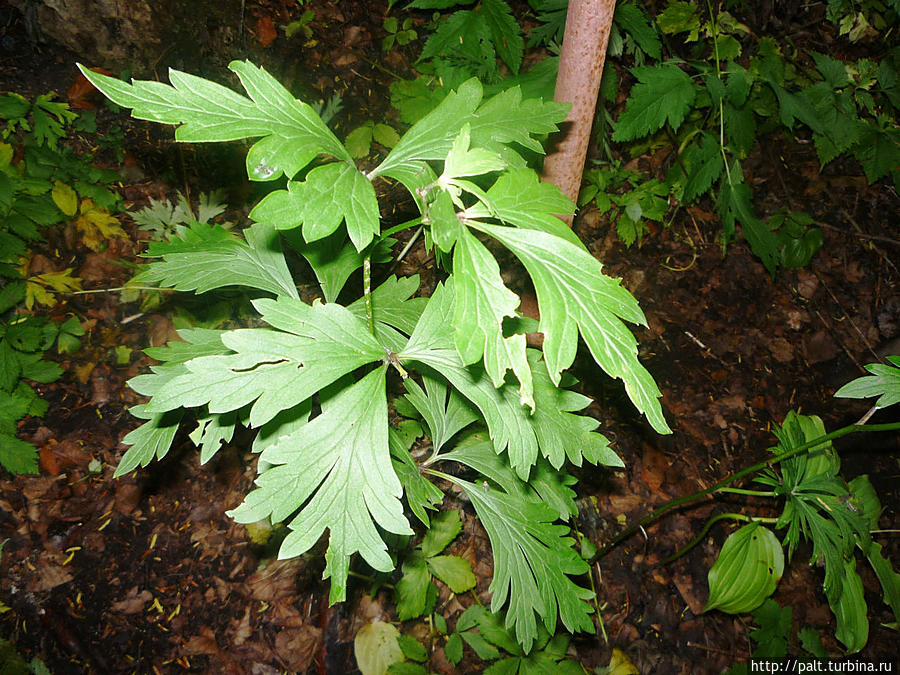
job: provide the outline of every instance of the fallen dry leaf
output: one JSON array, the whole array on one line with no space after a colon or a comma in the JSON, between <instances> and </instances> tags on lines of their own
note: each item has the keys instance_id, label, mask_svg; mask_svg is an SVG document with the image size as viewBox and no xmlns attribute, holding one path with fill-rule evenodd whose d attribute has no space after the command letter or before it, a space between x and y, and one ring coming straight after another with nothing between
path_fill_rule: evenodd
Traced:
<instances>
[{"instance_id":1,"label":"fallen dry leaf","mask_svg":"<svg viewBox=\"0 0 900 675\"><path fill-rule=\"evenodd\" d=\"M268 15L259 19L256 26L256 36L259 43L263 48L269 47L275 40L279 36L273 20Z\"/></svg>"},{"instance_id":2,"label":"fallen dry leaf","mask_svg":"<svg viewBox=\"0 0 900 675\"><path fill-rule=\"evenodd\" d=\"M74 82L67 92L67 97L71 107L81 109L95 109L95 101L100 100L100 95L96 88L79 72L76 77ZM110 76L114 74L108 70L103 68L91 68L90 71Z\"/></svg>"},{"instance_id":3,"label":"fallen dry leaf","mask_svg":"<svg viewBox=\"0 0 900 675\"><path fill-rule=\"evenodd\" d=\"M152 593L146 589L139 592L137 585L129 590L124 599L113 603L110 608L113 612L125 614L135 614L143 611L145 605L152 600Z\"/></svg>"}]
</instances>

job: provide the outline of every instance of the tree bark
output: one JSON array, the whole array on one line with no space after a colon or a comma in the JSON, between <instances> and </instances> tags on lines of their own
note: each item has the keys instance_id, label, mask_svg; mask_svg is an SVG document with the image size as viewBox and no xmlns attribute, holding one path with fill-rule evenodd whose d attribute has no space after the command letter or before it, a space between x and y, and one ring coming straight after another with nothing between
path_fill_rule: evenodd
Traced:
<instances>
[{"instance_id":1,"label":"tree bark","mask_svg":"<svg viewBox=\"0 0 900 675\"><path fill-rule=\"evenodd\" d=\"M571 102L572 108L563 126L563 136L556 148L545 158L543 180L557 185L567 196L576 201L580 187L589 140L615 7L615 0L571 0L569 5L554 99L558 102ZM573 217L571 215L563 219L571 226Z\"/></svg>"}]
</instances>

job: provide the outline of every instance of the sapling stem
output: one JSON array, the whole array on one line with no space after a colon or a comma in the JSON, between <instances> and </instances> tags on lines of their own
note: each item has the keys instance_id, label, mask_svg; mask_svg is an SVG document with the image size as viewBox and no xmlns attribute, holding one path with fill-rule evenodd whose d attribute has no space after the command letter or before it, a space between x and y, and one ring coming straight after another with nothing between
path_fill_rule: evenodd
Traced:
<instances>
[{"instance_id":1,"label":"sapling stem","mask_svg":"<svg viewBox=\"0 0 900 675\"><path fill-rule=\"evenodd\" d=\"M686 505L713 494L721 492L723 488L744 477L782 462L821 444L860 431L871 432L900 430L900 422L867 425L853 424L841 428L800 445L782 454L757 463L719 481L710 487L695 493L667 502L624 530L618 535L598 549L597 553L590 559L591 563L607 554L617 545L673 509Z\"/></svg>"}]
</instances>

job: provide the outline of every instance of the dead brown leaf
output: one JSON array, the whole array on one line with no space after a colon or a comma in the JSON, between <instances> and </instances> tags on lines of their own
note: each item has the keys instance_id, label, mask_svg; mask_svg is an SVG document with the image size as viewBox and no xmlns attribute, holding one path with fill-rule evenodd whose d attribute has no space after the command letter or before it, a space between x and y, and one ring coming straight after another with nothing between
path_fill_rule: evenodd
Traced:
<instances>
[{"instance_id":1,"label":"dead brown leaf","mask_svg":"<svg viewBox=\"0 0 900 675\"><path fill-rule=\"evenodd\" d=\"M113 612L125 614L135 614L143 611L146 604L152 600L152 593L146 589L139 591L138 586L133 586L126 594L125 598L112 604L110 608Z\"/></svg>"},{"instance_id":2,"label":"dead brown leaf","mask_svg":"<svg viewBox=\"0 0 900 675\"><path fill-rule=\"evenodd\" d=\"M275 637L275 647L280 658L284 660L289 670L296 672L305 672L311 664L319 648L322 636L321 630L311 626L305 625L298 628L281 630Z\"/></svg>"},{"instance_id":3,"label":"dead brown leaf","mask_svg":"<svg viewBox=\"0 0 900 675\"><path fill-rule=\"evenodd\" d=\"M271 16L263 16L257 21L256 28L256 36L259 43L263 48L269 48L279 35Z\"/></svg>"}]
</instances>

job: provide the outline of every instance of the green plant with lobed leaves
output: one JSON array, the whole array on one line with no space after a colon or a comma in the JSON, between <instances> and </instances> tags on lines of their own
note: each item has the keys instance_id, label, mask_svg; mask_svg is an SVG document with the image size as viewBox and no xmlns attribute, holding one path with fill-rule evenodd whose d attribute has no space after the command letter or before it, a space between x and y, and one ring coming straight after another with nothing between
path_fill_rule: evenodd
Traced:
<instances>
[{"instance_id":1,"label":"green plant with lobed leaves","mask_svg":"<svg viewBox=\"0 0 900 675\"><path fill-rule=\"evenodd\" d=\"M763 220L754 209L752 192L742 165L759 139L775 134L810 135L822 167L845 154L858 160L868 181L900 180L900 127L896 116L900 101L900 49L886 45L872 50L879 58L842 61L821 53L801 54L770 36L757 36L732 13L699 1L670 0L652 17L640 3L627 0L616 3L600 100L615 103L621 86L614 63L627 56L634 82L627 91L626 108L615 120L602 101L595 130L608 162L587 173L580 205L595 200L603 213L616 206L609 214L623 242L630 246L647 231L647 221L661 221L669 210L663 198L670 195L674 204L691 205L712 197L721 221L723 251L740 233L769 271L805 266L822 245L823 235L806 213L780 213ZM405 122L414 122L437 104L452 86L474 75L491 91L518 84L529 95L552 98L558 60L550 56L526 72L521 69L526 38L505 0L415 0L408 8L456 10L439 20L416 65L420 77L392 84L392 102ZM897 21L898 2L828 0L825 14L852 41L882 37L886 43ZM607 132L621 151L635 157L669 146L669 166L664 182L624 180L613 159ZM549 45L562 39L567 0L528 0L539 22L526 37L528 46ZM501 61L510 74L502 78Z\"/></svg>"},{"instance_id":2,"label":"green plant with lobed leaves","mask_svg":"<svg viewBox=\"0 0 900 675\"><path fill-rule=\"evenodd\" d=\"M48 405L30 383L48 384L59 378L63 370L55 363L44 359L44 354L55 345L60 353L78 351L84 330L75 316L58 324L30 312L35 305L56 305L55 293L80 289L81 279L72 276L72 268L28 276L29 247L43 240L43 229L73 219L87 242L88 232L110 235L118 225L107 210L117 208L121 198L105 185L119 177L117 173L92 167L92 157L75 152L64 141L75 132L93 133L96 122L91 114L76 115L65 103L55 101L52 91L31 101L13 92L0 96L0 201L0 466L12 473L37 473L37 449L16 435L20 418L45 415Z\"/></svg>"},{"instance_id":3,"label":"green plant with lobed leaves","mask_svg":"<svg viewBox=\"0 0 900 675\"><path fill-rule=\"evenodd\" d=\"M699 492L667 502L604 545L596 559L667 512L706 497L727 493L784 501L779 517L761 517L739 513L724 513L711 517L704 528L687 546L663 562L671 562L705 539L711 526L724 518L747 523L728 536L709 574L710 595L704 611L716 610L739 615L756 610L767 616L772 623L782 623L782 619L771 616L778 608L759 608L775 590L785 569L785 548L789 563L801 540L812 544L810 563L824 567L823 591L836 620L835 635L849 654L861 651L868 641L869 627L862 580L857 569L857 553L865 558L881 585L884 602L891 608L896 622L900 622L900 578L871 534L877 530L882 508L874 488L865 474L846 481L840 473L840 459L831 441L855 432L900 432L900 421L868 425L867 421L876 411L900 403L900 356L888 356L885 363L867 365L869 375L856 379L836 391L835 397L878 399L862 420L826 434L821 418L791 411L774 431L778 443L770 459L744 469ZM785 640L771 642L756 656L784 656ZM730 487L734 482L749 476L769 490L754 490ZM803 647L821 657L821 646L807 633ZM781 542L768 526L787 530ZM790 620L788 612L785 631L789 634Z\"/></svg>"},{"instance_id":4,"label":"green plant with lobed leaves","mask_svg":"<svg viewBox=\"0 0 900 675\"><path fill-rule=\"evenodd\" d=\"M176 140L198 142L259 138L246 154L246 169L251 180L284 182L254 207L242 236L199 222L181 227L169 242L151 242L146 254L155 259L140 276L143 281L198 294L228 285L250 288L261 327L230 330L181 330L183 341L147 351L161 363L128 384L151 399L131 411L146 422L124 438L129 447L116 472L119 476L166 454L188 409L198 425L191 436L201 448L201 461L208 461L240 425L258 430L252 449L259 454L257 486L231 514L238 522L286 521L290 531L278 552L281 558L304 554L329 530L324 577L331 580L330 602L345 600L351 555L358 553L375 571L395 568L381 532L412 534L405 508L427 527L449 484L464 492L488 533L493 551L492 609L506 608L505 625L527 653L543 630L553 635L559 620L569 631L591 630L591 592L574 581L590 569L574 548L567 521L576 511L567 463L622 466L592 418L579 414L591 400L567 388L575 382L568 374L581 337L599 367L622 382L631 399L657 432L668 433L655 382L637 359L637 342L624 322L645 323L637 302L554 214L570 212L574 205L527 167L522 152L542 153L538 138L555 130L567 106L527 99L515 87L487 100L478 80L467 80L403 135L379 165L365 173L310 106L296 99L262 69L245 61L230 64L249 96L183 72L170 71L171 84L139 81L131 84L81 69L104 94L138 118L177 125ZM420 225L448 275L428 297L417 297L418 277L390 278L372 289L372 266L387 260L393 233ZM515 254L532 279L540 309L540 324L518 315L519 297L505 285L487 239ZM413 197L421 216L396 226L383 226L373 180L399 181ZM394 392L403 388L399 409L422 418L430 451L415 459L389 417ZM321 298L309 303L301 298L282 247L294 249L309 262L321 286ZM525 332L543 332L543 351L526 347ZM349 278L362 267L362 282L355 295L344 288Z\"/></svg>"},{"instance_id":5,"label":"green plant with lobed leaves","mask_svg":"<svg viewBox=\"0 0 900 675\"><path fill-rule=\"evenodd\" d=\"M638 21L631 25L631 37L651 63L630 69L637 82L631 87L624 111L613 124L612 140L629 144L633 155L645 153L649 147L677 147L677 161L672 164L665 180L679 204L692 204L705 195L714 196L723 226L723 247L734 238L737 224L754 252L771 273L779 267L803 267L822 244L822 235L805 214L790 214L763 220L754 213L751 188L744 178L742 164L761 135L782 132L795 135L802 129L811 134L821 167L845 153L858 159L869 183L887 178L899 183L900 129L897 122L899 49L887 50L879 62L868 59L845 63L825 54L811 53L812 69L801 55L786 53L772 37L763 37L753 44L751 31L726 10L716 13L702 3L671 0L653 21L663 35L681 38L684 46L664 61L662 41L651 23Z\"/></svg>"}]
</instances>

